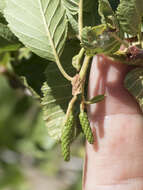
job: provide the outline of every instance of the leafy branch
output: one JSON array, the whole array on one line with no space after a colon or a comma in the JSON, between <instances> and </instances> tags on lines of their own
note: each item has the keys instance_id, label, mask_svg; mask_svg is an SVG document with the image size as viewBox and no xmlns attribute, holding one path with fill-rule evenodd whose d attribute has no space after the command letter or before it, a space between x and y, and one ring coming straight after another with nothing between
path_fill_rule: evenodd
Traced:
<instances>
[{"instance_id":1,"label":"leafy branch","mask_svg":"<svg viewBox=\"0 0 143 190\"><path fill-rule=\"evenodd\" d=\"M39 56L47 60L47 67L42 75L47 76L42 87L41 104L44 111L44 119L48 129L49 134L59 140L61 140L62 132L65 127L65 123L69 131L68 135L63 137L64 139L71 136L73 129L77 129L76 122L80 122L80 126L88 141L93 143L93 138L86 112L86 104L96 103L103 100L106 95L99 95L87 101L84 96L85 92L87 73L92 57L99 53L112 57L114 59L127 64L137 65L142 66L142 47L143 41L141 27L142 29L143 9L141 0L121 0L116 10L113 10L108 0L99 0L99 5L97 11L97 3L93 0L89 1L79 0L51 0L44 1L40 0L28 1L24 2L20 0L6 0L6 5L4 11L4 15L8 23L8 27L0 21L0 25L4 28L0 31L0 35L7 40L16 36L21 42L33 52ZM67 150L63 149L66 154L65 159L69 160L69 147L72 140L68 139L68 143L66 145ZM70 41L74 42L72 47L70 47ZM121 45L124 45L124 50L120 49ZM130 41L135 38L137 42ZM7 36L3 34L7 30ZM87 136L87 130L91 137ZM96 10L92 11L95 5ZM72 113L72 117L69 119L71 113ZM67 126L69 122L71 127ZM100 15L101 19L97 20ZM92 19L94 23L90 23ZM75 121L72 120L74 117Z\"/></svg>"}]
</instances>

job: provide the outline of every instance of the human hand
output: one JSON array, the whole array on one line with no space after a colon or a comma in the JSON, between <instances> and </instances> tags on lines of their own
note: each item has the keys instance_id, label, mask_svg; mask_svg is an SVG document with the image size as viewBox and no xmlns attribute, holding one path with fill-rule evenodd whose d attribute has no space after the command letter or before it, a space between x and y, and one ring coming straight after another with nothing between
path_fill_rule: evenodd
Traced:
<instances>
[{"instance_id":1,"label":"human hand","mask_svg":"<svg viewBox=\"0 0 143 190\"><path fill-rule=\"evenodd\" d=\"M88 112L89 118L94 135L95 139L94 145L86 144L86 153L84 173L83 182L83 189L86 190L143 190L143 117L138 105L132 96L124 89L123 84L124 77L128 69L128 66L110 60L106 57L102 55L97 55L99 56L94 57L91 69L89 81L89 98L91 98L98 94L106 94L105 100L97 104L90 105L88 108Z\"/></svg>"}]
</instances>

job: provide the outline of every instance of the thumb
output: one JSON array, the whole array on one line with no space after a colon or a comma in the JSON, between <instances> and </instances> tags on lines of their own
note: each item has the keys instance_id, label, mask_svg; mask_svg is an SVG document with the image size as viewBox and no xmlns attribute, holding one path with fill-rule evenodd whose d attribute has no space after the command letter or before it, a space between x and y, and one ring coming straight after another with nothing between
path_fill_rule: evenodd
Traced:
<instances>
[{"instance_id":1,"label":"thumb","mask_svg":"<svg viewBox=\"0 0 143 190\"><path fill-rule=\"evenodd\" d=\"M105 100L97 104L90 105L88 108L88 113L90 122L94 133L95 139L94 145L86 144L86 153L84 173L83 182L83 190L116 190L143 190L143 118L140 110L137 104L131 95L124 89L123 84L124 77L128 69L128 67L117 62L112 61L108 58L102 55L97 55L99 56L94 57L92 64L89 81L89 98L91 98L98 94L106 94Z\"/></svg>"}]
</instances>

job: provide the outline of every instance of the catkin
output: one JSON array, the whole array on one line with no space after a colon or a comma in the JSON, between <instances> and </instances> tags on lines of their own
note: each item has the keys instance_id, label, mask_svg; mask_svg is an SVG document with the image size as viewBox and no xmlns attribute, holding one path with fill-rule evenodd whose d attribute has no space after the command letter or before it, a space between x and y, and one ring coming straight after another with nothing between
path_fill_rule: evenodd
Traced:
<instances>
[{"instance_id":1,"label":"catkin","mask_svg":"<svg viewBox=\"0 0 143 190\"><path fill-rule=\"evenodd\" d=\"M64 158L65 161L69 161L70 159L70 145L72 137L73 131L74 120L74 116L73 113L70 113L69 117L68 117L67 121L64 126L61 138L61 148L62 154Z\"/></svg>"},{"instance_id":2,"label":"catkin","mask_svg":"<svg viewBox=\"0 0 143 190\"><path fill-rule=\"evenodd\" d=\"M81 111L79 115L79 118L82 129L84 134L85 134L87 141L91 144L95 143L94 142L94 139L92 131L90 125L88 118L87 113L83 111Z\"/></svg>"}]
</instances>

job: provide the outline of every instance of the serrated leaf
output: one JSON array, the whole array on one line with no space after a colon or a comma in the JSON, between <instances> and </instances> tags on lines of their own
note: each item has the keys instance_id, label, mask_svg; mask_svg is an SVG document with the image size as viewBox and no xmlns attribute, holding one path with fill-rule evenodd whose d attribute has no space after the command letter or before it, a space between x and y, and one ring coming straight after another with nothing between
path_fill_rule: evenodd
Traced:
<instances>
[{"instance_id":1,"label":"serrated leaf","mask_svg":"<svg viewBox=\"0 0 143 190\"><path fill-rule=\"evenodd\" d=\"M55 67L54 69L52 64L50 68L49 66L47 69L47 74L49 78L50 76L50 80L54 80L52 87L49 86L48 83L45 82L42 88L43 95L42 102L43 109L44 115L44 120L46 121L46 125L48 129L49 135L53 137L58 140L60 139L63 126L64 126L65 113L68 106L68 103L72 96L71 95L71 85L67 80L66 82ZM56 75L54 74L55 72L56 74ZM54 70L52 71L49 70Z\"/></svg>"},{"instance_id":2,"label":"serrated leaf","mask_svg":"<svg viewBox=\"0 0 143 190\"><path fill-rule=\"evenodd\" d=\"M124 85L127 90L132 94L139 104L141 109L142 109L143 112L143 69L141 68L137 68L133 70L128 73L124 81Z\"/></svg>"},{"instance_id":3,"label":"serrated leaf","mask_svg":"<svg viewBox=\"0 0 143 190\"><path fill-rule=\"evenodd\" d=\"M108 0L99 0L99 9L98 7L99 15L100 15L102 19L102 23L110 23L111 21L111 17L114 17L114 13L112 9Z\"/></svg>"},{"instance_id":4,"label":"serrated leaf","mask_svg":"<svg viewBox=\"0 0 143 190\"><path fill-rule=\"evenodd\" d=\"M140 30L141 20L141 19L143 15L143 11L142 0L121 0L116 12L118 21L119 21L120 26L125 33L132 35L137 35Z\"/></svg>"},{"instance_id":5,"label":"serrated leaf","mask_svg":"<svg viewBox=\"0 0 143 190\"><path fill-rule=\"evenodd\" d=\"M33 1L25 0L24 1L18 0L6 0L6 7L4 11L5 16L9 24L9 26L12 31L20 40L23 43L35 53L40 56L47 59L54 61L55 61L55 49L57 53L56 54L61 55L63 48L67 35L67 26L66 13L61 0L31 0Z\"/></svg>"},{"instance_id":6,"label":"serrated leaf","mask_svg":"<svg viewBox=\"0 0 143 190\"><path fill-rule=\"evenodd\" d=\"M104 100L105 96L106 95L98 95L89 100L84 103L88 104L92 104L97 103L103 100Z\"/></svg>"},{"instance_id":7,"label":"serrated leaf","mask_svg":"<svg viewBox=\"0 0 143 190\"><path fill-rule=\"evenodd\" d=\"M71 13L70 14L74 15L77 14L79 7L79 0L63 0L63 3L67 11Z\"/></svg>"},{"instance_id":8,"label":"serrated leaf","mask_svg":"<svg viewBox=\"0 0 143 190\"><path fill-rule=\"evenodd\" d=\"M47 79L42 88L43 96L41 105L42 104L44 116L44 120L45 120L49 135L53 137L57 140L60 140L61 135L65 117L65 115L68 105L70 98L71 100L72 94L72 88L71 83L64 78L61 74L57 68L53 63L49 63L45 72L46 77ZM73 55L77 54L80 48L78 45L79 45L77 41L68 41L66 44L65 49L61 58L63 65L67 72L68 73L73 76L75 74L75 70L72 66L71 62Z\"/></svg>"},{"instance_id":9,"label":"serrated leaf","mask_svg":"<svg viewBox=\"0 0 143 190\"><path fill-rule=\"evenodd\" d=\"M85 48L87 54L92 56L96 54L97 53L103 53L108 55L112 54L118 50L121 44L120 43L120 42L115 39L112 35L112 27L110 32L110 28L105 24L102 24L94 27L87 27L83 28L82 35L81 45ZM113 31L113 34L118 35L117 33Z\"/></svg>"},{"instance_id":10,"label":"serrated leaf","mask_svg":"<svg viewBox=\"0 0 143 190\"><path fill-rule=\"evenodd\" d=\"M66 16L67 16L70 27L68 29L69 37L75 37L78 33L78 16L79 4L79 0L63 0L63 4L66 10Z\"/></svg>"},{"instance_id":11,"label":"serrated leaf","mask_svg":"<svg viewBox=\"0 0 143 190\"><path fill-rule=\"evenodd\" d=\"M79 31L78 24L78 15L73 15L68 12L66 13L68 18L68 19L70 27L69 28L69 32L68 30L69 34L70 35L76 37L74 36L78 35Z\"/></svg>"}]
</instances>

